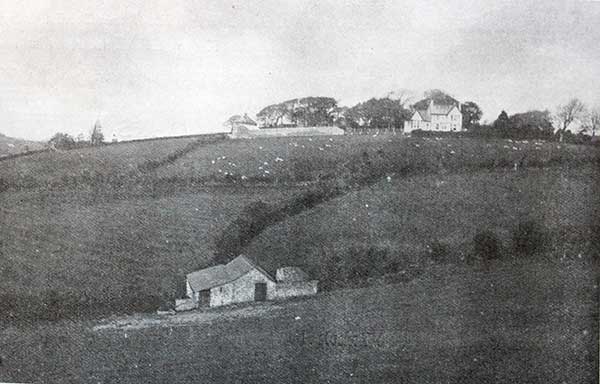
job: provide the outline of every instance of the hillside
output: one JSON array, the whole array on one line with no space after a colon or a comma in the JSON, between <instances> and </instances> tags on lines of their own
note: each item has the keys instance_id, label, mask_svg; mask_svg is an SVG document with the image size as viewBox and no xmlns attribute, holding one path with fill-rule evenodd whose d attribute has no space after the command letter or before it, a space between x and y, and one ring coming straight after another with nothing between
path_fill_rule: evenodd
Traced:
<instances>
[{"instance_id":1,"label":"hillside","mask_svg":"<svg viewBox=\"0 0 600 384\"><path fill-rule=\"evenodd\" d=\"M61 152L46 152L4 161L0 171L5 187L0 200L0 244L4 319L15 319L25 315L33 317L94 316L154 309L161 301L175 297L186 272L212 264L221 235L233 233L231 225L253 204L261 200L273 214L245 249L270 264L283 260L304 265L319 277L318 264L334 270L347 254L347 247L370 235L364 246L382 248L391 257L400 250L419 260L421 251L433 237L453 247L470 239L477 226L493 225L505 239L522 211L532 207L555 207L564 202L559 211L567 214L581 209L589 200L595 177L589 166L597 160L597 148L549 143L422 138L349 136L332 138L222 140L218 138L194 137L126 143ZM549 225L558 230L583 223L550 217ZM494 225L491 214L495 202L503 206ZM319 264L321 257L337 253L337 262ZM369 223L371 229L347 224L354 219L362 225ZM439 219L435 212L453 212L448 217ZM550 191L558 191L560 199L551 196ZM573 179L574 184L559 181Z\"/></svg>"},{"instance_id":2,"label":"hillside","mask_svg":"<svg viewBox=\"0 0 600 384\"><path fill-rule=\"evenodd\" d=\"M496 170L442 175L438 174L391 179L334 199L270 227L262 233L243 251L247 254L254 255L266 269L274 270L279 265L297 265L323 280L342 278L356 267L352 262L366 263L363 267L376 274L385 271L388 265L396 265L401 269L433 260L432 249L437 246L446 254L437 257L452 262L468 259L473 256L473 239L479 233L490 230L497 235L506 258L518 257L511 247L512 238L520 223L527 221L537 223L547 236L545 253L551 258L583 254L590 258L590 250L600 216L595 207L599 207L598 186L600 182L600 173L594 165L575 169L554 169ZM337 264L335 272L323 266Z\"/></svg>"},{"instance_id":3,"label":"hillside","mask_svg":"<svg viewBox=\"0 0 600 384\"><path fill-rule=\"evenodd\" d=\"M0 133L0 158L32 151L37 151L45 148L44 143L33 141L14 138L6 136Z\"/></svg>"},{"instance_id":4,"label":"hillside","mask_svg":"<svg viewBox=\"0 0 600 384\"><path fill-rule=\"evenodd\" d=\"M47 323L25 328L7 327L0 332L2 366L0 381L80 383L85 382L154 383L228 382L337 383L413 383L488 383L593 382L597 374L597 291L594 272L587 261L576 258L553 262L494 263L488 271L456 266L436 266L409 283L341 290L294 302L261 304L195 314L197 321L178 324L177 315L157 324L158 316L146 316L148 327L93 331L95 323L83 322Z\"/></svg>"}]
</instances>

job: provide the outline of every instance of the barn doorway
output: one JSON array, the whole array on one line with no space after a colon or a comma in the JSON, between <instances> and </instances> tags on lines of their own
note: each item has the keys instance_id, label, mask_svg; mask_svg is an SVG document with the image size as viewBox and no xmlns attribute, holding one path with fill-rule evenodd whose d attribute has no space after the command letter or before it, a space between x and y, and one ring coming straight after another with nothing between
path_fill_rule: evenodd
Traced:
<instances>
[{"instance_id":1,"label":"barn doorway","mask_svg":"<svg viewBox=\"0 0 600 384\"><path fill-rule=\"evenodd\" d=\"M255 287L254 298L255 301L264 301L266 300L267 292L267 287L266 283L255 283Z\"/></svg>"},{"instance_id":2,"label":"barn doorway","mask_svg":"<svg viewBox=\"0 0 600 384\"><path fill-rule=\"evenodd\" d=\"M204 290L199 292L199 306L209 306L210 304L210 290Z\"/></svg>"}]
</instances>

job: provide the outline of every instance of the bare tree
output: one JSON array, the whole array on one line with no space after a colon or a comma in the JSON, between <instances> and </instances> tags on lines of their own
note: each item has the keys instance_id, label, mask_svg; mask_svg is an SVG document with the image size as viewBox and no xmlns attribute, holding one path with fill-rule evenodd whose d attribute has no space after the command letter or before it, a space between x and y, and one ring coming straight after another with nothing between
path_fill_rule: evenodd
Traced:
<instances>
[{"instance_id":1,"label":"bare tree","mask_svg":"<svg viewBox=\"0 0 600 384\"><path fill-rule=\"evenodd\" d=\"M596 132L600 127L600 107L595 107L597 108L592 109L589 114L589 131L591 131L591 137L595 137Z\"/></svg>"},{"instance_id":2,"label":"bare tree","mask_svg":"<svg viewBox=\"0 0 600 384\"><path fill-rule=\"evenodd\" d=\"M401 89L394 91L390 91L385 97L395 101L403 108L408 108L409 104L414 100L414 92L410 90L406 89Z\"/></svg>"},{"instance_id":3,"label":"bare tree","mask_svg":"<svg viewBox=\"0 0 600 384\"><path fill-rule=\"evenodd\" d=\"M559 105L557 108L556 117L560 126L558 127L559 141L562 142L565 133L571 124L572 123L577 120L581 121L585 116L585 105L578 98L574 98L564 105Z\"/></svg>"}]
</instances>

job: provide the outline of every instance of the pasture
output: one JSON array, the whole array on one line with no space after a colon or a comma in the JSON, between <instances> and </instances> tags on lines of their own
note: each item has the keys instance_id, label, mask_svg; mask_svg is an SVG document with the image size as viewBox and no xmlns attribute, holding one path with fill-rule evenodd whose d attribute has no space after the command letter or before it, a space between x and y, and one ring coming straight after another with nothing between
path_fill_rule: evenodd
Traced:
<instances>
[{"instance_id":1,"label":"pasture","mask_svg":"<svg viewBox=\"0 0 600 384\"><path fill-rule=\"evenodd\" d=\"M540 141L486 140L471 139L406 137L399 135L357 136L274 138L246 140L227 140L187 154L177 161L167 164L156 171L154 178L170 180L185 180L189 179L219 181L235 181L250 184L255 182L292 183L298 184L324 179L339 178L360 170L361 166L366 167L365 171L382 173L407 172L430 173L502 168L525 167L531 166L538 167L557 165L574 165L595 161L599 155L596 148Z\"/></svg>"},{"instance_id":2,"label":"pasture","mask_svg":"<svg viewBox=\"0 0 600 384\"><path fill-rule=\"evenodd\" d=\"M17 158L2 160L0 170L0 179L5 186L14 189L29 189L33 188L56 189L67 187L78 187L78 184L88 184L92 182L106 182L110 180L126 180L140 175L150 164L166 159L170 155L180 153L188 148L193 149L195 144L211 143L219 138L215 136L195 136L147 140L111 144L98 147L88 147L70 150L47 151Z\"/></svg>"},{"instance_id":3,"label":"pasture","mask_svg":"<svg viewBox=\"0 0 600 384\"><path fill-rule=\"evenodd\" d=\"M597 232L599 197L600 174L594 165L575 169L552 168L548 169L501 170L403 177L395 177L341 196L279 223L263 231L244 251L256 257L267 269L274 270L277 265L297 265L326 280L328 271L324 266L336 262L340 268L371 250L382 253L390 264L396 262L401 267L429 260L433 244L441 244L447 252L447 261L462 262L471 256L474 236L485 230L494 232L504 247L504 253L512 258L511 237L521 221L533 221L538 223L548 236L545 254L552 258L583 253L588 256ZM385 265L370 265L371 269L385 269Z\"/></svg>"},{"instance_id":4,"label":"pasture","mask_svg":"<svg viewBox=\"0 0 600 384\"><path fill-rule=\"evenodd\" d=\"M151 326L144 328L93 331L94 322L72 322L46 323L24 328L7 327L0 330L0 380L26 382L179 383L206 382L365 383L410 383L417 382L438 383L593 382L597 377L597 355L598 289L594 269L587 260L576 259L539 263L529 261L497 262L488 271L453 265L436 266L409 283L340 290L285 304L268 303L226 311L213 311L216 319L171 326Z\"/></svg>"},{"instance_id":5,"label":"pasture","mask_svg":"<svg viewBox=\"0 0 600 384\"><path fill-rule=\"evenodd\" d=\"M14 321L22 319L84 317L152 310L180 293L184 274L212 263L216 239L249 205L259 200L275 206L284 204L324 179L348 184L344 195L290 218L276 222L244 250L272 267L283 261L304 266L316 276L321 276L320 267L336 268L336 263L327 266L331 254L352 261L347 248L358 243L383 249L394 259L421 259L423 249L434 239L454 247L465 243L478 227L490 226L505 237L525 209L538 206L536 219L552 208L560 216L582 211L577 220L585 220L597 174L589 170L597 159L596 148L540 142L487 141L466 139L404 138L397 136L350 136L330 138L278 138L247 140L216 140L190 137L119 144L61 152L47 152L4 161L0 176L11 186L0 194L0 231L2 319ZM584 222L574 221L557 224L562 218L550 217L548 223L553 229L567 233L570 225L580 229ZM384 181L373 184L360 182L365 174Z\"/></svg>"}]
</instances>

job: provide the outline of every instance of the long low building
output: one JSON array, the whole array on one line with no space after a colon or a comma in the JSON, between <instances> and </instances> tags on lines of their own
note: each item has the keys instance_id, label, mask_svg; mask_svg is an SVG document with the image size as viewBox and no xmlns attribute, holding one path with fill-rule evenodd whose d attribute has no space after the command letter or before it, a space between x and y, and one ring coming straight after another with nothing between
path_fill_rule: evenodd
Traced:
<instances>
[{"instance_id":1,"label":"long low building","mask_svg":"<svg viewBox=\"0 0 600 384\"><path fill-rule=\"evenodd\" d=\"M186 278L186 290L187 298L176 301L176 310L186 310L199 307L212 307L244 302L272 300L298 296L303 296L316 294L318 290L318 281L309 279L308 274L296 267L278 268L275 279L267 272L248 257L241 255L224 265L218 265L190 273Z\"/></svg>"},{"instance_id":2,"label":"long low building","mask_svg":"<svg viewBox=\"0 0 600 384\"><path fill-rule=\"evenodd\" d=\"M296 127L257 128L250 127L246 125L237 124L232 127L229 137L235 139L246 139L268 137L285 137L308 136L335 136L344 135L345 131L339 127L331 126Z\"/></svg>"}]
</instances>

